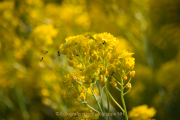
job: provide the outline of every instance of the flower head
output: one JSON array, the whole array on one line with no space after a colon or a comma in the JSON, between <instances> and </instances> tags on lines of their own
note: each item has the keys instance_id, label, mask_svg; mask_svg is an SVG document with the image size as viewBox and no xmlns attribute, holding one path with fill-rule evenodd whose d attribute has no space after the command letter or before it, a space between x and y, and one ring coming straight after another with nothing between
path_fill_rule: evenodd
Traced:
<instances>
[{"instance_id":1,"label":"flower head","mask_svg":"<svg viewBox=\"0 0 180 120\"><path fill-rule=\"evenodd\" d=\"M101 87L105 87L108 84L110 84L115 88L120 90L118 84L121 84L119 78L118 80L116 76L118 76L124 80L125 83L127 79L132 79L130 78L134 76L135 72L133 70L135 63L135 59L132 57L133 53L127 51L120 48L120 46L121 42L112 35L108 33L102 33L98 34L95 34L92 36L85 35L87 36L81 35L73 36L66 38L66 43L61 45L60 48L60 53L68 58L67 62L75 71L72 73L66 75L64 80L64 84L66 87L67 91L66 96L71 96L76 99L78 94L80 99L83 101L86 99L85 95L89 94L88 89L91 85L98 83ZM128 83L122 87L131 88L131 84ZM110 83L107 81L111 79ZM129 73L130 77L126 77L128 76ZM74 93L76 92L77 94Z\"/></svg>"}]
</instances>

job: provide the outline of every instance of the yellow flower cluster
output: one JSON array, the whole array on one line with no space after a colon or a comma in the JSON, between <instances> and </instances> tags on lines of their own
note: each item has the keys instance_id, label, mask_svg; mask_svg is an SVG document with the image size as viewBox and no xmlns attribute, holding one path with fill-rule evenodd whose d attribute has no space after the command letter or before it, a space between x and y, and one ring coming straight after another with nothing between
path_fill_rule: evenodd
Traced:
<instances>
[{"instance_id":1,"label":"yellow flower cluster","mask_svg":"<svg viewBox=\"0 0 180 120\"><path fill-rule=\"evenodd\" d=\"M136 107L132 109L129 113L129 117L132 118L134 119L132 120L137 120L135 119L140 120L138 119L145 120L151 120L151 118L156 114L156 110L152 107L150 108L149 109L147 105L142 105L137 107Z\"/></svg>"},{"instance_id":2,"label":"yellow flower cluster","mask_svg":"<svg viewBox=\"0 0 180 120\"><path fill-rule=\"evenodd\" d=\"M75 68L81 71L84 71L85 76L89 76L88 73L89 73L91 77L93 75L91 73L93 69L93 72L98 73L100 70L102 74L107 72L106 76L110 76L118 70L116 69L122 69L131 70L133 69L135 64L134 59L135 58L131 57L133 53L130 53L126 51L121 49L119 46L121 44L119 40L118 40L110 34L108 33L102 33L100 34L96 34L92 36L84 36L82 35L74 36L66 38L66 43L61 45L60 47L61 51L61 55L62 54L66 55L69 59L68 62L70 66ZM103 66L103 61L105 64L105 66ZM88 72L85 71L89 70L88 71Z\"/></svg>"},{"instance_id":3,"label":"yellow flower cluster","mask_svg":"<svg viewBox=\"0 0 180 120\"><path fill-rule=\"evenodd\" d=\"M118 81L115 77L119 75L119 78L122 78L124 81L124 86L129 89L131 88L131 84L129 83L131 79L131 77L134 77L135 73L133 70L135 64L135 60L132 56L133 53L128 52L120 48L121 41L120 41L110 34L105 32L106 33L95 34L91 36L92 35L81 35L73 36L66 38L66 43L61 45L60 48L60 54L66 55L68 59L67 61L69 65L75 69L76 69L74 72L69 74L64 77L64 84L68 90L68 94L74 91L80 95L81 100L85 100L84 94L86 93L86 89L88 89L90 85L95 83L98 79L99 80L99 84L103 87L108 83L108 81L107 81L109 77L114 78L109 83L114 87L117 87L117 83ZM84 90L83 92L78 90L75 86L81 86ZM125 81L128 80L128 82Z\"/></svg>"}]
</instances>

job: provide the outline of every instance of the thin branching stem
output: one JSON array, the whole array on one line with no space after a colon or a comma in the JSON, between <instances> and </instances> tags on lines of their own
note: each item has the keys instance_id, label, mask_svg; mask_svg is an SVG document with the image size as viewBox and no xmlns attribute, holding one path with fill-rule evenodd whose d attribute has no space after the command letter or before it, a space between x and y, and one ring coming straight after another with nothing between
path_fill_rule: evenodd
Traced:
<instances>
[{"instance_id":1,"label":"thin branching stem","mask_svg":"<svg viewBox=\"0 0 180 120\"><path fill-rule=\"evenodd\" d=\"M110 97L119 108L124 112L123 108L119 105L117 101L115 100L106 87L105 86L105 91L107 91L107 93L108 93Z\"/></svg>"},{"instance_id":2,"label":"thin branching stem","mask_svg":"<svg viewBox=\"0 0 180 120\"><path fill-rule=\"evenodd\" d=\"M123 78L121 76L121 98L124 110L125 118L127 120L128 120L127 112L125 103L124 98L124 92L123 94L124 89L123 85L124 83L123 82Z\"/></svg>"}]
</instances>

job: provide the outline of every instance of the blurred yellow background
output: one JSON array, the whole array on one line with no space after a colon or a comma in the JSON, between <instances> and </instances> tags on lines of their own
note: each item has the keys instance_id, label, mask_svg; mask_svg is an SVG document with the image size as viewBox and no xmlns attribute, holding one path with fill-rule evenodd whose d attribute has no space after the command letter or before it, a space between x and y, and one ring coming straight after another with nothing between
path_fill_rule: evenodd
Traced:
<instances>
[{"instance_id":1,"label":"blurred yellow background","mask_svg":"<svg viewBox=\"0 0 180 120\"><path fill-rule=\"evenodd\" d=\"M59 45L65 43L65 38L70 36L82 34L89 32L98 33L107 32L112 34L122 42L121 46L131 52L136 53L133 55L136 63L135 67L136 75L132 81L132 89L129 94L125 97L127 111L131 111L135 107L140 106L145 104L156 109L156 114L154 119L159 120L180 120L180 86L179 74L180 66L180 1L176 0L165 0L161 1L153 0L0 0L0 120L52 120L63 119L62 116L56 116L55 111L68 111L68 106L65 105L66 101L61 97L65 92L62 88L61 80L63 76L73 70L68 65L64 56L58 56ZM120 111L116 105L112 101L112 105L116 111ZM119 102L121 98L115 97ZM116 95L118 91L112 93Z\"/></svg>"}]
</instances>

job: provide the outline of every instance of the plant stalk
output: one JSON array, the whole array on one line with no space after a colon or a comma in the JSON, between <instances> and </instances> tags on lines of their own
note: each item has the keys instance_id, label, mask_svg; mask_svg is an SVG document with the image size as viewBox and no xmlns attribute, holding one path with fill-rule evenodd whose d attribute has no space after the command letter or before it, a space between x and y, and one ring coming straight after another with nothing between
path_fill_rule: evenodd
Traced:
<instances>
[{"instance_id":1,"label":"plant stalk","mask_svg":"<svg viewBox=\"0 0 180 120\"><path fill-rule=\"evenodd\" d=\"M125 119L128 120L128 117L125 103L124 98L124 93L123 92L124 90L123 83L124 85L123 80L121 76L121 98L124 110Z\"/></svg>"}]
</instances>

